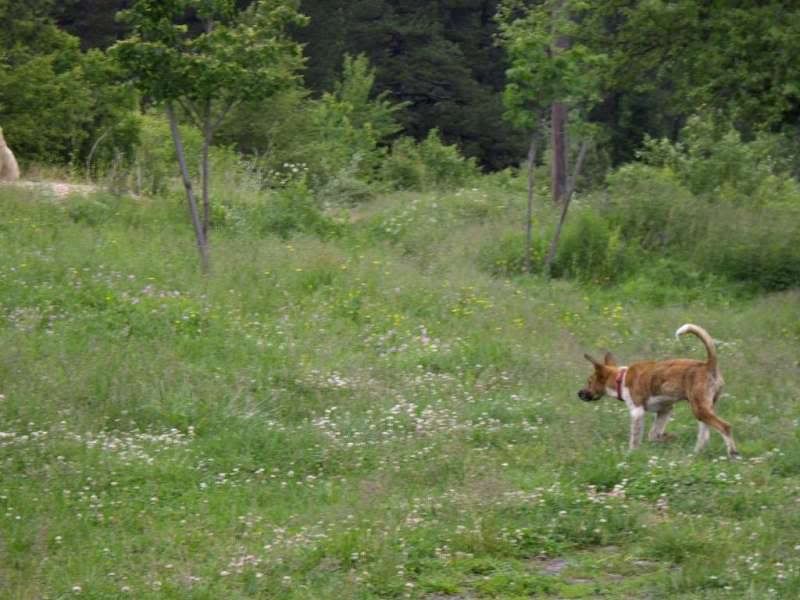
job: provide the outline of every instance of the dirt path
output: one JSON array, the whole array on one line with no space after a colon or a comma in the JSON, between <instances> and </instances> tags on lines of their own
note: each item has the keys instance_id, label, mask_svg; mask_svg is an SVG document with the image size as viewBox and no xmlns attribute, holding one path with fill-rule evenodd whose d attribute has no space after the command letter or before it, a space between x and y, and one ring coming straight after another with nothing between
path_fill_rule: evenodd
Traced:
<instances>
[{"instance_id":1,"label":"dirt path","mask_svg":"<svg viewBox=\"0 0 800 600\"><path fill-rule=\"evenodd\" d=\"M45 195L51 196L55 200L63 200L72 195L77 194L85 196L98 190L98 186L86 184L76 184L59 181L32 181L21 180L11 183L5 182L0 185L11 186L39 191Z\"/></svg>"}]
</instances>

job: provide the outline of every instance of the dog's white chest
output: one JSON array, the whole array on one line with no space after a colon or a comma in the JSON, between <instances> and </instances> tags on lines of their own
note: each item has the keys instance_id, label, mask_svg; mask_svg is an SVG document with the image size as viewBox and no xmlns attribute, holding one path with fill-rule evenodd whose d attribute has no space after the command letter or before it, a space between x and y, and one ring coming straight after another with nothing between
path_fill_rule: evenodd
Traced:
<instances>
[{"instance_id":1,"label":"dog's white chest","mask_svg":"<svg viewBox=\"0 0 800 600\"><path fill-rule=\"evenodd\" d=\"M676 402L676 398L669 396L651 396L646 400L645 409L648 412L659 412L671 406Z\"/></svg>"}]
</instances>

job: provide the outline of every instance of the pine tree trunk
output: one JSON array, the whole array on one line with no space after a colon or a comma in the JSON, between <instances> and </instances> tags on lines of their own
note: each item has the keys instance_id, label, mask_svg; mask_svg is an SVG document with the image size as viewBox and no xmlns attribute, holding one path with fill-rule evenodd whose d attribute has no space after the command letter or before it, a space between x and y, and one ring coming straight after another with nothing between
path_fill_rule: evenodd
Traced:
<instances>
[{"instance_id":1,"label":"pine tree trunk","mask_svg":"<svg viewBox=\"0 0 800 600\"><path fill-rule=\"evenodd\" d=\"M187 165L185 152L172 102L167 102L166 111L175 148L183 183L186 193L190 217L196 236L196 240L201 262L202 272L207 275L210 271L210 263L209 250L197 206Z\"/></svg>"}]
</instances>

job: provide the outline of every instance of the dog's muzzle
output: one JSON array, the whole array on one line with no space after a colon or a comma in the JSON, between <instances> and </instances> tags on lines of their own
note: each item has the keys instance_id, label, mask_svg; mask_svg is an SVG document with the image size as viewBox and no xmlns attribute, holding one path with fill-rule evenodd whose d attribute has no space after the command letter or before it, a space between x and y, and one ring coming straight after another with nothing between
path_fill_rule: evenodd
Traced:
<instances>
[{"instance_id":1,"label":"dog's muzzle","mask_svg":"<svg viewBox=\"0 0 800 600\"><path fill-rule=\"evenodd\" d=\"M581 400L588 401L595 401L600 397L595 397L589 390L583 389L578 392L578 396Z\"/></svg>"}]
</instances>

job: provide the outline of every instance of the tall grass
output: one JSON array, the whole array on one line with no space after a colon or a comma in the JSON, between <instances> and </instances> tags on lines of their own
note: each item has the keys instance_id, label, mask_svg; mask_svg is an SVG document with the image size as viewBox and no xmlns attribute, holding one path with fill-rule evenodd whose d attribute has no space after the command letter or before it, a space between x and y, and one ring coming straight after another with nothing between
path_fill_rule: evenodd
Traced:
<instances>
[{"instance_id":1,"label":"tall grass","mask_svg":"<svg viewBox=\"0 0 800 600\"><path fill-rule=\"evenodd\" d=\"M572 597L610 596L795 597L800 590L800 521L796 516L800 444L793 405L800 335L797 292L738 297L660 298L657 306L647 294L574 282L495 276L481 269L480 251L516 224L523 207L505 186L480 186L457 192L387 196L360 210L332 236L298 228L281 237L273 230L218 224L212 237L214 274L206 278L198 272L184 209L177 199L129 200L103 196L56 205L3 188L0 198L0 595L12 598L69 597L203 598ZM690 455L697 426L684 406L670 426L676 440L626 454L627 417L614 400L586 406L574 396L588 372L582 352L611 348L622 359L704 355L695 343L673 341L672 331L686 321L699 322L716 337L728 391L718 409L732 424L744 461L728 462L716 437L704 455Z\"/></svg>"}]
</instances>

